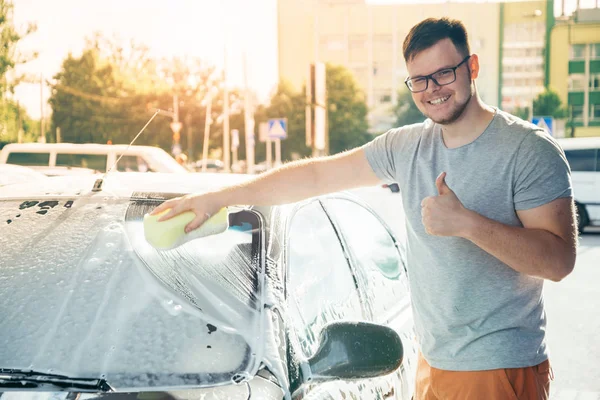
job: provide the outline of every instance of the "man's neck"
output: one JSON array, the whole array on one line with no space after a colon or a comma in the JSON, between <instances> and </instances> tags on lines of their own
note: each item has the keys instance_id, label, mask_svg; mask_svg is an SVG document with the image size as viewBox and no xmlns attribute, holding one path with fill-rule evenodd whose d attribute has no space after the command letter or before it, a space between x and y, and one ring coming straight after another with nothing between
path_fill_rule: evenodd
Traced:
<instances>
[{"instance_id":1,"label":"man's neck","mask_svg":"<svg viewBox=\"0 0 600 400\"><path fill-rule=\"evenodd\" d=\"M495 111L492 107L488 106L482 102L477 94L474 94L462 115L456 121L451 124L446 125L442 125L442 134L445 145L449 148L453 148L460 147L472 142L476 139L483 133L494 117Z\"/></svg>"}]
</instances>

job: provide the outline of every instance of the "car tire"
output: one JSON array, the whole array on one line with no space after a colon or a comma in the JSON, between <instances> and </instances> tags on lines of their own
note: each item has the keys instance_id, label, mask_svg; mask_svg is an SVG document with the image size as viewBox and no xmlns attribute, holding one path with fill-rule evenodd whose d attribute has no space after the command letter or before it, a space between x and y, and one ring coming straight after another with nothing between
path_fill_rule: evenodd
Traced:
<instances>
[{"instance_id":1,"label":"car tire","mask_svg":"<svg viewBox=\"0 0 600 400\"><path fill-rule=\"evenodd\" d=\"M585 226L589 225L589 217L587 213L587 211L584 205L577 203L576 202L577 212L577 224L579 233L583 233Z\"/></svg>"}]
</instances>

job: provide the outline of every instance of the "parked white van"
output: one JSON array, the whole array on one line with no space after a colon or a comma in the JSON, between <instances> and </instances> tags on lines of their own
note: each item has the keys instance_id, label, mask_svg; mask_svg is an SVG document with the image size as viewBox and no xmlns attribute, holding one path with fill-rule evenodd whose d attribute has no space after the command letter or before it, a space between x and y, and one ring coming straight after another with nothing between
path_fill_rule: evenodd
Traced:
<instances>
[{"instance_id":1,"label":"parked white van","mask_svg":"<svg viewBox=\"0 0 600 400\"><path fill-rule=\"evenodd\" d=\"M0 152L0 164L15 164L30 167L48 175L61 175L65 173L57 171L69 169L75 171L87 170L92 173L96 172L103 173L107 171L124 152L125 154L119 161L113 171L154 172L187 172L187 170L165 151L158 147L133 145L127 149L128 145L88 144L58 143L14 143L5 145Z\"/></svg>"},{"instance_id":2,"label":"parked white van","mask_svg":"<svg viewBox=\"0 0 600 400\"><path fill-rule=\"evenodd\" d=\"M571 167L574 195L577 207L579 217L578 222L580 232L586 226L594 225L600 227L600 137L591 137L587 138L576 138L558 139L559 143L565 152L566 157Z\"/></svg>"}]
</instances>

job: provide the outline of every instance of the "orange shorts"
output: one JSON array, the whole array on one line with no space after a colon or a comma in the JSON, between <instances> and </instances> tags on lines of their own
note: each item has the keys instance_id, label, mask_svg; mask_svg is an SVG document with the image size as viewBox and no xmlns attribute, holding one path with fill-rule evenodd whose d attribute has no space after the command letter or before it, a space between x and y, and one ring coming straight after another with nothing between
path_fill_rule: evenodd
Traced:
<instances>
[{"instance_id":1,"label":"orange shorts","mask_svg":"<svg viewBox=\"0 0 600 400\"><path fill-rule=\"evenodd\" d=\"M500 369L480 371L450 371L432 368L419 353L414 400L545 400L549 399L550 382L553 378L553 373L548 360L532 367Z\"/></svg>"}]
</instances>

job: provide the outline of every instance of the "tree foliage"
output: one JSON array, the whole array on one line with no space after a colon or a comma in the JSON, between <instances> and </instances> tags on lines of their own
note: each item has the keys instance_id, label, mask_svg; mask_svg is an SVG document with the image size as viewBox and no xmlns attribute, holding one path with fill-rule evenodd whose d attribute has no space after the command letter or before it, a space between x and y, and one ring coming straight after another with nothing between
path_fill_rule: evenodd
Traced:
<instances>
[{"instance_id":1,"label":"tree foliage","mask_svg":"<svg viewBox=\"0 0 600 400\"><path fill-rule=\"evenodd\" d=\"M329 135L329 153L334 154L363 145L369 141L373 137L367 132L368 128L367 115L368 110L362 94L351 72L342 66L335 66L327 64L326 69L326 79Z\"/></svg>"},{"instance_id":2,"label":"tree foliage","mask_svg":"<svg viewBox=\"0 0 600 400\"><path fill-rule=\"evenodd\" d=\"M328 129L329 139L329 154L335 154L361 145L373 138L368 132L367 109L363 96L352 75L345 67L327 64L326 69L326 81ZM288 124L288 137L282 141L282 161L291 160L296 157L302 157L311 156L312 149L306 146L306 137L305 126L306 116L305 111L306 101L304 88L297 93L287 81L281 81L272 97L268 106L258 108L255 115L257 125L271 118L287 118ZM259 163L265 158L265 145L261 143L256 149L256 158Z\"/></svg>"},{"instance_id":3,"label":"tree foliage","mask_svg":"<svg viewBox=\"0 0 600 400\"><path fill-rule=\"evenodd\" d=\"M559 95L555 91L548 89L538 95L533 101L533 116L550 116L556 118L563 118L567 115L566 110L562 105Z\"/></svg>"},{"instance_id":4,"label":"tree foliage","mask_svg":"<svg viewBox=\"0 0 600 400\"><path fill-rule=\"evenodd\" d=\"M59 127L63 141L79 143L89 142L104 143L129 143L146 123L157 109L174 112L177 98L178 118L183 125L180 135L180 147L194 160L202 153L203 139L208 102L211 104L209 149L221 147L222 139L223 85L221 76L212 66L204 64L201 60L180 58L156 60L150 59L144 47L133 43L127 51L120 45L98 35L88 41L86 49L80 57L69 56L64 61L59 73L54 76L50 101L53 110L52 123L54 133ZM170 126L172 117L159 114L135 143L158 146L168 151L172 150L173 132ZM229 98L232 110L239 112L239 91L230 90Z\"/></svg>"},{"instance_id":5,"label":"tree foliage","mask_svg":"<svg viewBox=\"0 0 600 400\"><path fill-rule=\"evenodd\" d=\"M129 143L156 109L173 110L176 95L179 121L183 123L180 140L182 148L192 160L201 158L209 101L211 106L211 114L208 119L210 132L209 153L222 155L224 90L221 72L197 59L176 58L172 59L151 60L144 46L131 42L127 47L96 34L87 43L87 47L79 57L69 56L64 60L60 72L54 76L50 101L53 110L52 130L60 129L62 140L70 142ZM362 145L373 137L367 133L367 109L362 95L349 71L342 67L328 65L326 70L329 141L329 153L333 154ZM255 111L255 132L258 133L259 124L271 118L288 118L288 136L282 143L282 161L310 155L312 150L305 145L305 91L296 92L288 83L281 81L267 105L259 105ZM159 115L135 143L159 146L170 152L173 141L173 134L170 127L171 118ZM240 140L238 155L240 160L245 159L245 137L242 95L239 90L229 89L230 115L229 122L230 130L238 129ZM266 159L266 146L257 139L255 149L256 163Z\"/></svg>"},{"instance_id":6,"label":"tree foliage","mask_svg":"<svg viewBox=\"0 0 600 400\"><path fill-rule=\"evenodd\" d=\"M37 57L37 52L27 53L20 51L18 44L22 39L36 30L35 24L29 24L22 31L13 25L13 15L14 4L10 0L0 0L0 125L0 142L4 143L17 141L20 129L25 139L32 139L36 130L36 126L21 106L10 98L10 94L14 93L14 88L27 78L22 74L18 74L15 70L16 66L27 62Z\"/></svg>"}]
</instances>

